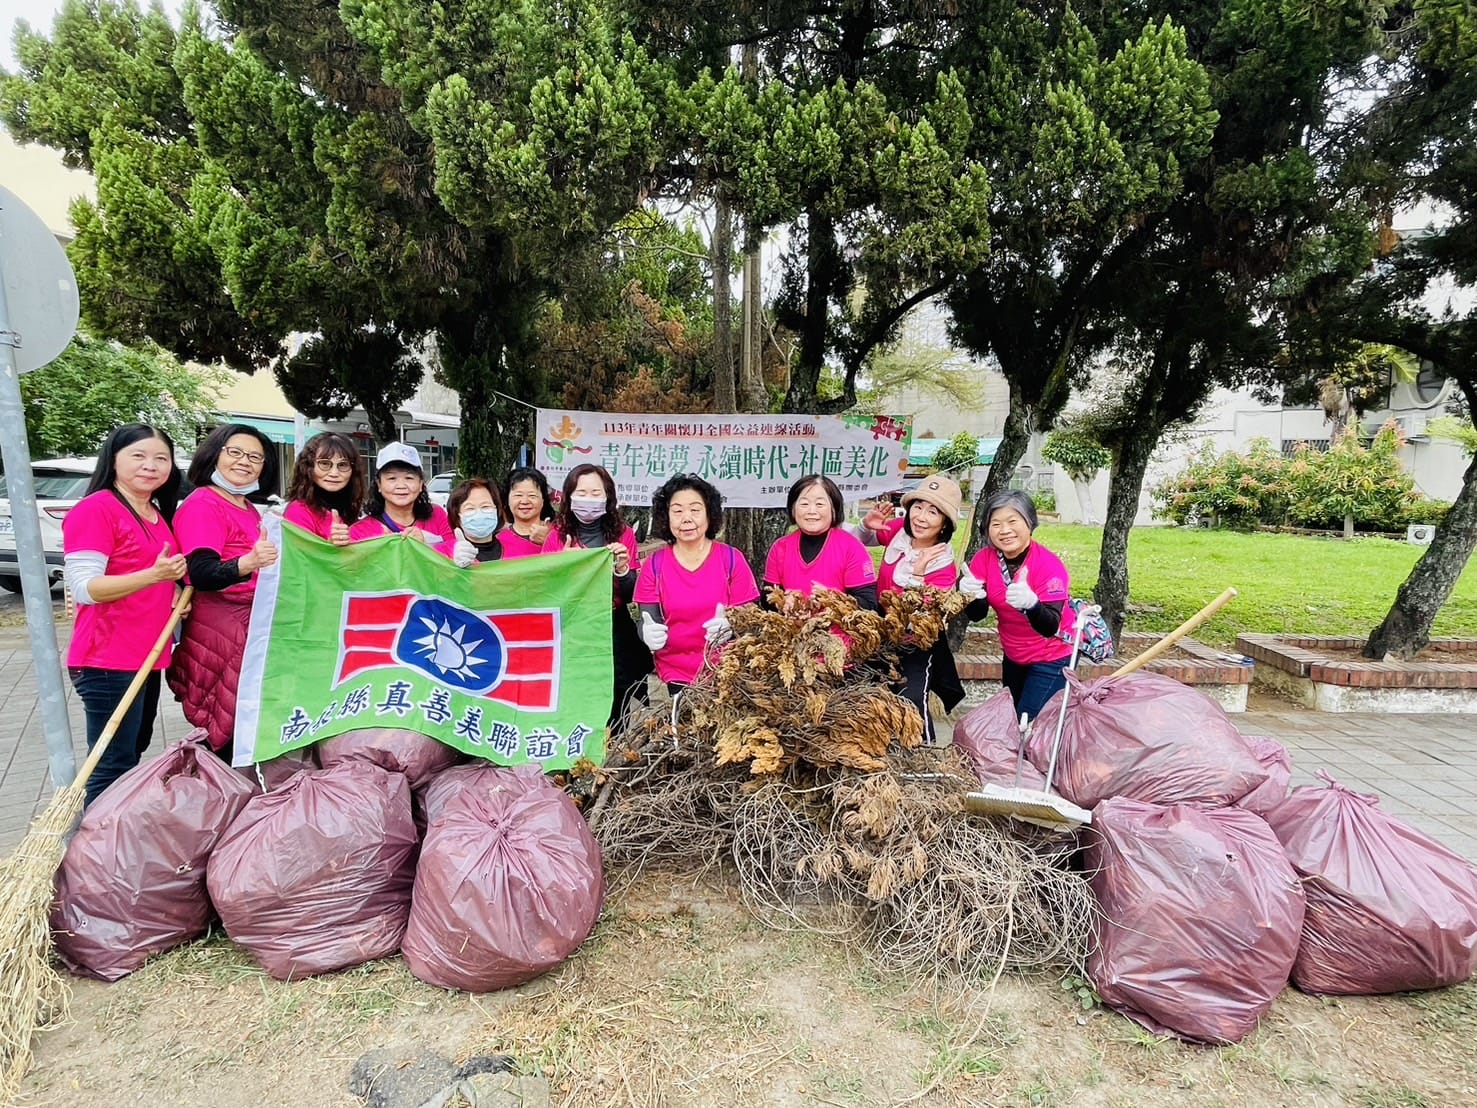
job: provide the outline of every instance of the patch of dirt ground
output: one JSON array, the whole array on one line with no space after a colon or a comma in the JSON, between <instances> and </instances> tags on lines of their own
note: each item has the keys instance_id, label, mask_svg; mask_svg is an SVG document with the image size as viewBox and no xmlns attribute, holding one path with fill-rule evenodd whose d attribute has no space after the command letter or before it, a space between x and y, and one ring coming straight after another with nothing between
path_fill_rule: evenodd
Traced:
<instances>
[{"instance_id":1,"label":"patch of dirt ground","mask_svg":"<svg viewBox=\"0 0 1477 1108\"><path fill-rule=\"evenodd\" d=\"M856 939L768 929L748 915L723 881L647 873L611 895L596 934L562 969L519 989L475 997L415 982L398 957L337 974L285 984L268 979L235 944L218 934L164 956L115 985L76 980L68 1025L40 1036L24 1103L40 1106L178 1105L217 1108L357 1105L344 1084L355 1058L374 1047L413 1043L457 1057L510 1052L524 1072L548 1076L556 1104L709 1105L1039 1105L1167 1108L1312 1105L1419 1108L1469 1103L1477 1091L1477 985L1398 997L1321 999L1286 990L1258 1032L1238 1046L1215 1049L1157 1040L1124 1018L1083 1004L1076 979L1003 977L992 990L989 982L917 981L879 966Z\"/></svg>"}]
</instances>

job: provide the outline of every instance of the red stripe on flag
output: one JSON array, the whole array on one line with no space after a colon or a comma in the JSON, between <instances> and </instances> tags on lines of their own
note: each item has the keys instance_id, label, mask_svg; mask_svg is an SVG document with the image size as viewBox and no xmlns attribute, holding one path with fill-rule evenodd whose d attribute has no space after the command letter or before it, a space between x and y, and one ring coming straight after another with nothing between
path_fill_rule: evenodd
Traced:
<instances>
[{"instance_id":1,"label":"red stripe on flag","mask_svg":"<svg viewBox=\"0 0 1477 1108\"><path fill-rule=\"evenodd\" d=\"M342 647L347 652L363 649L389 651L393 646L397 632L395 628L364 630L346 628L342 634Z\"/></svg>"},{"instance_id":2,"label":"red stripe on flag","mask_svg":"<svg viewBox=\"0 0 1477 1108\"><path fill-rule=\"evenodd\" d=\"M553 707L555 690L553 680L509 681L505 680L486 695L485 699L521 709L547 711Z\"/></svg>"},{"instance_id":3,"label":"red stripe on flag","mask_svg":"<svg viewBox=\"0 0 1477 1108\"><path fill-rule=\"evenodd\" d=\"M394 664L392 656L389 651L356 651L345 655L342 660L335 684L341 683L365 670Z\"/></svg>"},{"instance_id":4,"label":"red stripe on flag","mask_svg":"<svg viewBox=\"0 0 1477 1108\"><path fill-rule=\"evenodd\" d=\"M344 620L346 627L385 626L399 626L414 598L413 594L401 593L385 596L351 596L348 600Z\"/></svg>"},{"instance_id":5,"label":"red stripe on flag","mask_svg":"<svg viewBox=\"0 0 1477 1108\"><path fill-rule=\"evenodd\" d=\"M524 644L539 645L555 643L555 614L548 612L519 612L515 613L493 613L488 615L489 622L496 626L510 648Z\"/></svg>"},{"instance_id":6,"label":"red stripe on flag","mask_svg":"<svg viewBox=\"0 0 1477 1108\"><path fill-rule=\"evenodd\" d=\"M556 673L557 651L555 647L511 645L507 652L504 679L511 678L538 677L550 678Z\"/></svg>"}]
</instances>

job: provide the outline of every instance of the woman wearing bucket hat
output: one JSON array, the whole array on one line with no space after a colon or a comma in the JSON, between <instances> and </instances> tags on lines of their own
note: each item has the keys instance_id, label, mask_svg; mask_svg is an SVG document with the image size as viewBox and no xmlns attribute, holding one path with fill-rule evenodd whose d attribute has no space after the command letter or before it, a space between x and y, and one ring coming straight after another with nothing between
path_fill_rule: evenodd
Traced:
<instances>
[{"instance_id":1,"label":"woman wearing bucket hat","mask_svg":"<svg viewBox=\"0 0 1477 1108\"><path fill-rule=\"evenodd\" d=\"M879 595L927 585L951 590L959 577L950 543L958 523L962 500L960 487L946 475L932 474L902 497L903 517L893 519L888 500L881 501L863 518L860 536L865 543L885 547L877 583ZM932 743L934 734L928 703L929 691L937 694L948 712L964 699L964 693L946 637L942 635L929 650L905 649L899 659L905 682L903 695L915 704L923 718L927 740Z\"/></svg>"},{"instance_id":2,"label":"woman wearing bucket hat","mask_svg":"<svg viewBox=\"0 0 1477 1108\"><path fill-rule=\"evenodd\" d=\"M960 591L974 598L965 613L972 619L982 619L995 608L1001 645L1003 682L1012 694L1016 711L1034 718L1051 697L1065 685L1064 670L1070 658L1075 613L1069 601L1069 576L1060 558L1032 538L1038 520L1034 506L1026 493L1011 490L998 493L988 499L983 507L987 545L979 551L960 580Z\"/></svg>"},{"instance_id":3,"label":"woman wearing bucket hat","mask_svg":"<svg viewBox=\"0 0 1477 1108\"><path fill-rule=\"evenodd\" d=\"M420 453L413 447L400 442L391 442L377 453L375 481L366 500L366 516L350 529L350 539L357 541L398 533L417 539L448 558L453 557L455 541L447 512L429 500Z\"/></svg>"}]
</instances>

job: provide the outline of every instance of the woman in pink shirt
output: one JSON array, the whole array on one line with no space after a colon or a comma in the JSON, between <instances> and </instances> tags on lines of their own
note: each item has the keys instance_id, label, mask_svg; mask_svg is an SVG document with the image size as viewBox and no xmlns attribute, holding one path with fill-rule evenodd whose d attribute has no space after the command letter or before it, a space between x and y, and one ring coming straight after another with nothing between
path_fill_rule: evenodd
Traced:
<instances>
[{"instance_id":1,"label":"woman in pink shirt","mask_svg":"<svg viewBox=\"0 0 1477 1108\"><path fill-rule=\"evenodd\" d=\"M653 671L652 655L638 633L629 611L641 563L634 533L619 514L614 480L603 467L587 463L574 467L564 481L561 507L543 547L545 554L578 548L610 550L613 556L612 643L614 679L613 700L609 723L613 733L620 733L631 705L647 703L646 676Z\"/></svg>"},{"instance_id":2,"label":"woman in pink shirt","mask_svg":"<svg viewBox=\"0 0 1477 1108\"><path fill-rule=\"evenodd\" d=\"M876 574L871 557L859 539L840 527L845 518L841 491L829 477L809 474L796 482L788 493L787 510L797 529L777 540L768 552L763 577L765 587L776 586L808 596L818 586L849 593L863 609L877 610Z\"/></svg>"},{"instance_id":3,"label":"woman in pink shirt","mask_svg":"<svg viewBox=\"0 0 1477 1108\"><path fill-rule=\"evenodd\" d=\"M447 511L430 501L419 452L413 446L392 441L377 453L375 481L367 499L365 517L349 529L353 542L393 533L406 535L425 543L429 548L451 559L454 554L454 538Z\"/></svg>"},{"instance_id":4,"label":"woman in pink shirt","mask_svg":"<svg viewBox=\"0 0 1477 1108\"><path fill-rule=\"evenodd\" d=\"M961 592L976 598L965 611L971 619L982 619L992 607L996 612L1002 652L1003 679L1014 700L1016 712L1034 718L1051 697L1065 685L1064 669L1070 658L1075 615L1069 602L1069 576L1060 558L1032 539L1038 518L1030 498L1020 491L1005 491L992 496L983 506L988 545L977 553L959 584Z\"/></svg>"},{"instance_id":5,"label":"woman in pink shirt","mask_svg":"<svg viewBox=\"0 0 1477 1108\"><path fill-rule=\"evenodd\" d=\"M260 516L252 500L266 500L278 492L277 450L261 431L244 424L228 424L213 431L196 450L187 475L195 488L175 516L174 525L196 594L166 678L190 724L207 729L211 746L229 760L241 661L258 570L275 563L279 552L263 533Z\"/></svg>"},{"instance_id":6,"label":"woman in pink shirt","mask_svg":"<svg viewBox=\"0 0 1477 1108\"><path fill-rule=\"evenodd\" d=\"M309 438L297 459L288 493L289 503L284 515L285 520L336 545L345 546L350 542L350 527L358 521L362 513L365 485L357 449L348 437L332 432L324 432Z\"/></svg>"},{"instance_id":7,"label":"woman in pink shirt","mask_svg":"<svg viewBox=\"0 0 1477 1108\"><path fill-rule=\"evenodd\" d=\"M507 531L502 525L506 513L501 501L501 493L497 486L483 478L473 477L461 483L450 493L446 508L454 536L453 559L459 567L466 568L478 563L502 560L507 554L504 542Z\"/></svg>"},{"instance_id":8,"label":"woman in pink shirt","mask_svg":"<svg viewBox=\"0 0 1477 1108\"><path fill-rule=\"evenodd\" d=\"M508 527L500 537L504 558L524 557L540 553L551 529L555 514L548 483L544 474L536 468L523 466L514 468L504 481L502 492L509 514Z\"/></svg>"},{"instance_id":9,"label":"woman in pink shirt","mask_svg":"<svg viewBox=\"0 0 1477 1108\"><path fill-rule=\"evenodd\" d=\"M741 551L715 540L722 523L721 496L713 485L694 475L679 475L666 482L654 496L652 506L652 535L670 544L649 557L641 566L634 596L641 613L641 637L654 655L657 673L674 695L693 681L706 662L733 634L726 612L759 599L756 581Z\"/></svg>"},{"instance_id":10,"label":"woman in pink shirt","mask_svg":"<svg viewBox=\"0 0 1477 1108\"><path fill-rule=\"evenodd\" d=\"M63 518L64 575L78 609L67 657L69 675L84 707L88 750L92 748L168 621L187 565L170 525L182 480L174 464L174 444L166 433L141 423L118 427L103 444L86 496ZM85 802L90 804L108 785L137 764L151 739L160 693L160 675L171 659L168 643L86 784Z\"/></svg>"},{"instance_id":11,"label":"woman in pink shirt","mask_svg":"<svg viewBox=\"0 0 1477 1108\"><path fill-rule=\"evenodd\" d=\"M950 543L957 527L962 501L961 487L946 475L931 475L902 497L903 517L894 519L889 501L883 499L863 518L861 538L868 544L885 547L879 577L879 595L927 585L951 591L959 578ZM947 713L963 700L965 695L946 636L941 636L927 652L910 647L901 651L900 664L905 683L902 694L917 707L924 721L926 739L931 744L935 738L928 698L930 690L938 695Z\"/></svg>"}]
</instances>

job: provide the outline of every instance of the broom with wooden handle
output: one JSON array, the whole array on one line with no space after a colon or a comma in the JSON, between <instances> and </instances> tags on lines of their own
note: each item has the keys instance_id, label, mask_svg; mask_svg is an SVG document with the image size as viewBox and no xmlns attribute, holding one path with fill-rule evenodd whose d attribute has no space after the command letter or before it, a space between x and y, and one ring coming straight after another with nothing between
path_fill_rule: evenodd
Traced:
<instances>
[{"instance_id":1,"label":"broom with wooden handle","mask_svg":"<svg viewBox=\"0 0 1477 1108\"><path fill-rule=\"evenodd\" d=\"M35 1032L52 1025L65 1006L68 989L50 962L51 937L49 923L56 873L64 855L66 842L84 806L85 786L189 605L194 588L183 588L167 623L71 784L58 791L40 816L36 818L22 843L0 866L0 1104L12 1103L31 1064L31 1041Z\"/></svg>"}]
</instances>

